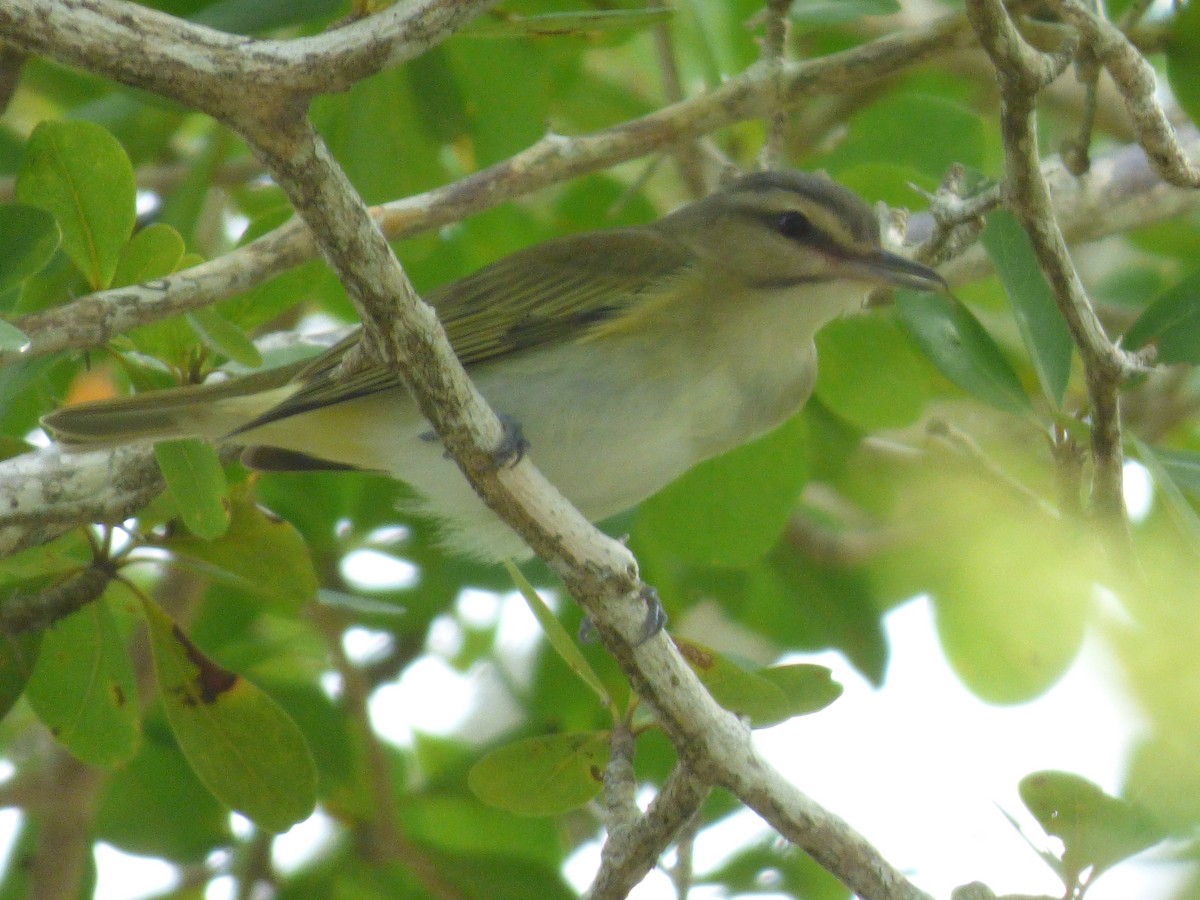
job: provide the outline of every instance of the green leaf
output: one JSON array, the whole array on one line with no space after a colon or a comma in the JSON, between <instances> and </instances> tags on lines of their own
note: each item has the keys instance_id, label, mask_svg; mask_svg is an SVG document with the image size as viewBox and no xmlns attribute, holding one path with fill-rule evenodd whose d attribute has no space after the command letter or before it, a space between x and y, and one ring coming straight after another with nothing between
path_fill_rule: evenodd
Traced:
<instances>
[{"instance_id":1,"label":"green leaf","mask_svg":"<svg viewBox=\"0 0 1200 900\"><path fill-rule=\"evenodd\" d=\"M177 270L183 258L186 249L183 237L172 226L162 223L153 223L134 234L121 250L112 280L112 287L118 287L139 284L169 275Z\"/></svg>"},{"instance_id":2,"label":"green leaf","mask_svg":"<svg viewBox=\"0 0 1200 900\"><path fill-rule=\"evenodd\" d=\"M54 216L62 233L63 249L84 275L93 289L99 290L110 286L120 253L132 233L136 218L135 202L136 186L132 165L119 142L104 128L90 121L43 121L34 130L27 143L25 161L17 179L16 192L18 200L45 210Z\"/></svg>"},{"instance_id":3,"label":"green leaf","mask_svg":"<svg viewBox=\"0 0 1200 900\"><path fill-rule=\"evenodd\" d=\"M790 706L790 717L814 713L829 706L841 696L844 689L842 685L833 679L831 669L813 664L791 664L793 665L774 666L759 670L757 674L779 687L788 698Z\"/></svg>"},{"instance_id":4,"label":"green leaf","mask_svg":"<svg viewBox=\"0 0 1200 900\"><path fill-rule=\"evenodd\" d=\"M39 631L30 631L19 635L8 635L0 636L0 718L6 716L25 690L40 650L43 632Z\"/></svg>"},{"instance_id":5,"label":"green leaf","mask_svg":"<svg viewBox=\"0 0 1200 900\"><path fill-rule=\"evenodd\" d=\"M731 660L702 645L676 637L674 643L711 696L724 708L748 719L752 727L762 727L786 720L789 716L787 698L782 688L771 681L738 665Z\"/></svg>"},{"instance_id":6,"label":"green leaf","mask_svg":"<svg viewBox=\"0 0 1200 900\"><path fill-rule=\"evenodd\" d=\"M271 321L293 306L322 296L322 292L340 286L323 260L314 259L286 271L240 294L220 302L214 307L222 317L238 326L245 332L252 333L261 326ZM238 240L238 246L243 247L286 223L296 215L290 206L282 205L261 213L252 220Z\"/></svg>"},{"instance_id":7,"label":"green leaf","mask_svg":"<svg viewBox=\"0 0 1200 900\"><path fill-rule=\"evenodd\" d=\"M0 319L0 350L7 352L24 352L32 343L28 335L7 321Z\"/></svg>"},{"instance_id":8,"label":"green leaf","mask_svg":"<svg viewBox=\"0 0 1200 900\"><path fill-rule=\"evenodd\" d=\"M444 145L433 140L426 129L412 126L421 119L407 67L391 67L378 74L355 83L351 89L341 94L319 96L313 103L312 115L331 151L366 202L377 203L412 194L445 182L448 176L440 158ZM370 123L369 138L363 132L365 123ZM400 158L406 161L404 165L395 165Z\"/></svg>"},{"instance_id":9,"label":"green leaf","mask_svg":"<svg viewBox=\"0 0 1200 900\"><path fill-rule=\"evenodd\" d=\"M162 542L161 546L179 555L215 569L214 576L231 582L241 588L272 600L279 610L294 614L316 596L318 586L311 555L301 535L290 523L275 516L257 505L248 485L241 485L230 490L228 529L219 539L208 540L191 533L177 533Z\"/></svg>"},{"instance_id":10,"label":"green leaf","mask_svg":"<svg viewBox=\"0 0 1200 900\"><path fill-rule=\"evenodd\" d=\"M796 716L812 713L829 705L841 694L842 687L832 680L830 670L814 665L797 665L751 671L720 654L695 642L675 638L676 645L705 688L722 707L748 719L752 728L769 727Z\"/></svg>"},{"instance_id":11,"label":"green leaf","mask_svg":"<svg viewBox=\"0 0 1200 900\"><path fill-rule=\"evenodd\" d=\"M129 853L162 857L178 863L202 863L209 854L231 842L228 812L200 782L178 749L164 732L157 737L148 732L137 755L113 774L104 787L94 821L95 837Z\"/></svg>"},{"instance_id":12,"label":"green leaf","mask_svg":"<svg viewBox=\"0 0 1200 900\"><path fill-rule=\"evenodd\" d=\"M612 707L612 701L605 687L580 650L576 642L567 632L527 579L512 562L506 560L505 564L515 584L555 650L567 665L599 698L602 703Z\"/></svg>"},{"instance_id":13,"label":"green leaf","mask_svg":"<svg viewBox=\"0 0 1200 900\"><path fill-rule=\"evenodd\" d=\"M200 338L203 344L218 353L248 368L254 369L262 365L262 357L255 345L241 329L212 308L204 308L187 313L187 319Z\"/></svg>"},{"instance_id":14,"label":"green leaf","mask_svg":"<svg viewBox=\"0 0 1200 900\"><path fill-rule=\"evenodd\" d=\"M1028 237L1016 218L1006 210L997 210L987 217L987 224L980 237L1006 291L1021 334L1047 398L1055 409L1061 408L1070 374L1073 345L1069 332L1058 308L1052 291L1041 270Z\"/></svg>"},{"instance_id":15,"label":"green leaf","mask_svg":"<svg viewBox=\"0 0 1200 900\"><path fill-rule=\"evenodd\" d=\"M1200 5L1193 2L1176 7L1167 42L1166 64L1168 79L1173 93L1180 105L1194 123L1200 124Z\"/></svg>"},{"instance_id":16,"label":"green leaf","mask_svg":"<svg viewBox=\"0 0 1200 900\"><path fill-rule=\"evenodd\" d=\"M951 164L957 163L976 168L987 168L987 143L982 116L969 107L933 93L885 93L880 99L853 115L846 125L847 135L821 164L841 179L843 172L857 166L874 165L884 162L889 166L913 168L927 179L925 187L933 187ZM880 148L888 148L883 156Z\"/></svg>"},{"instance_id":17,"label":"green leaf","mask_svg":"<svg viewBox=\"0 0 1200 900\"><path fill-rule=\"evenodd\" d=\"M1124 343L1127 348L1136 349L1153 342L1157 348L1156 361L1162 363L1200 363L1200 268L1184 276L1181 280L1161 294L1151 302L1126 333Z\"/></svg>"},{"instance_id":18,"label":"green leaf","mask_svg":"<svg viewBox=\"0 0 1200 900\"><path fill-rule=\"evenodd\" d=\"M24 581L30 579L68 575L74 573L91 562L94 555L81 529L75 529L52 541L29 548L0 561L0 584Z\"/></svg>"},{"instance_id":19,"label":"green leaf","mask_svg":"<svg viewBox=\"0 0 1200 900\"><path fill-rule=\"evenodd\" d=\"M206 442L196 439L159 442L154 447L156 458L185 525L197 537L213 540L225 535L229 525L229 515L226 498L226 479L215 450Z\"/></svg>"},{"instance_id":20,"label":"green leaf","mask_svg":"<svg viewBox=\"0 0 1200 900\"><path fill-rule=\"evenodd\" d=\"M60 620L44 632L41 650L27 686L27 696L35 712L59 742L81 761L104 767L117 766L135 755L140 735L140 715L135 678L123 637L117 626L107 601L103 598Z\"/></svg>"},{"instance_id":21,"label":"green leaf","mask_svg":"<svg viewBox=\"0 0 1200 900\"><path fill-rule=\"evenodd\" d=\"M600 792L610 752L608 732L581 732L532 737L502 746L490 752L471 768L468 777L469 787L479 799L488 804L521 815L535 816L558 815L579 807L588 802Z\"/></svg>"},{"instance_id":22,"label":"green leaf","mask_svg":"<svg viewBox=\"0 0 1200 900\"><path fill-rule=\"evenodd\" d=\"M686 561L742 568L762 558L777 541L788 520L807 475L806 429L802 417L795 416L761 439L704 462L642 504L637 517L633 535L647 535L656 545Z\"/></svg>"},{"instance_id":23,"label":"green leaf","mask_svg":"<svg viewBox=\"0 0 1200 900\"><path fill-rule=\"evenodd\" d=\"M201 781L219 801L248 817L266 831L279 833L309 816L316 805L316 766L299 728L266 693L237 675L222 668L196 647L158 606L148 601L142 603L148 624L156 674L167 720L184 756Z\"/></svg>"},{"instance_id":24,"label":"green leaf","mask_svg":"<svg viewBox=\"0 0 1200 900\"><path fill-rule=\"evenodd\" d=\"M561 835L557 821L547 818L514 817L511 813L483 803L468 792L459 793L456 785L450 790L436 791L428 787L407 796L400 808L403 828L408 836L424 845L494 861L502 857L527 860L556 868L561 864ZM493 892L486 890L474 896L491 898Z\"/></svg>"},{"instance_id":25,"label":"green leaf","mask_svg":"<svg viewBox=\"0 0 1200 900\"><path fill-rule=\"evenodd\" d=\"M472 99L468 109L471 125L470 137L477 165L487 165L512 155L543 137L550 112L549 100L551 80L546 51L539 43L503 41L493 43L487 50L488 66L480 66L478 47L471 42L449 42L443 45L464 96ZM513 91L509 85L521 83L521 90Z\"/></svg>"},{"instance_id":26,"label":"green leaf","mask_svg":"<svg viewBox=\"0 0 1200 900\"><path fill-rule=\"evenodd\" d=\"M1109 796L1093 783L1077 775L1056 771L1043 771L1028 775L1021 780L1019 788L1022 800L1048 835L1061 838L1064 848L1062 858L1064 879L1069 886L1078 883L1083 873L1090 868L1089 883L1111 866L1157 843L1164 835L1147 814L1126 801Z\"/></svg>"},{"instance_id":27,"label":"green leaf","mask_svg":"<svg viewBox=\"0 0 1200 900\"><path fill-rule=\"evenodd\" d=\"M915 354L903 331L890 319L879 315L834 321L823 328L816 338L819 359L818 378L814 393L824 404L858 428L867 432L907 426L916 420L922 411L927 397L927 370Z\"/></svg>"},{"instance_id":28,"label":"green leaf","mask_svg":"<svg viewBox=\"0 0 1200 900\"><path fill-rule=\"evenodd\" d=\"M788 9L788 15L793 21L806 25L830 25L853 21L864 16L891 15L902 10L897 0L795 0Z\"/></svg>"},{"instance_id":29,"label":"green leaf","mask_svg":"<svg viewBox=\"0 0 1200 900\"><path fill-rule=\"evenodd\" d=\"M999 348L976 318L955 298L945 295L899 290L896 294L896 303L903 323L916 343L948 380L980 399L1004 411L1021 414L1031 409L1029 400L1017 376Z\"/></svg>"},{"instance_id":30,"label":"green leaf","mask_svg":"<svg viewBox=\"0 0 1200 900\"><path fill-rule=\"evenodd\" d=\"M950 666L969 689L988 702L999 704L1023 702L1044 692L1068 669L1082 643L1097 572L1104 570L1088 537L1077 534L1066 524L1039 509L1018 505L1000 485L965 476L933 477L923 488L932 495L925 506L908 511L926 533L902 551L932 597L938 634Z\"/></svg>"},{"instance_id":31,"label":"green leaf","mask_svg":"<svg viewBox=\"0 0 1200 900\"><path fill-rule=\"evenodd\" d=\"M22 204L0 204L0 245L3 249L0 259L0 294L18 285L26 278L39 271L49 262L60 242L61 237L58 226L51 214L35 206Z\"/></svg>"}]
</instances>

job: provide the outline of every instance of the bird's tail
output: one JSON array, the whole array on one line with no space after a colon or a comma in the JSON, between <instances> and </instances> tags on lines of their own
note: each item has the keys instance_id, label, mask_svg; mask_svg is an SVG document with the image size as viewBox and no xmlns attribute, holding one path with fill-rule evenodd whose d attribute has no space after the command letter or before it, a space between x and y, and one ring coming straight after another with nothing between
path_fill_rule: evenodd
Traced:
<instances>
[{"instance_id":1,"label":"bird's tail","mask_svg":"<svg viewBox=\"0 0 1200 900\"><path fill-rule=\"evenodd\" d=\"M60 443L70 446L94 448L132 443L196 437L218 440L277 405L298 387L292 380L292 365L276 369L206 384L186 386L70 405L51 412L41 419L42 426Z\"/></svg>"}]
</instances>

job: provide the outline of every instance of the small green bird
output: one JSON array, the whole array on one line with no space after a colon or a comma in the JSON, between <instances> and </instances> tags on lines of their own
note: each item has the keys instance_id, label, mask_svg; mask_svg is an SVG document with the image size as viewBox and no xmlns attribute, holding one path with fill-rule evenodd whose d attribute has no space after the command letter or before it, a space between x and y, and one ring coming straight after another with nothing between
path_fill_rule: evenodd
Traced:
<instances>
[{"instance_id":1,"label":"small green bird","mask_svg":"<svg viewBox=\"0 0 1200 900\"><path fill-rule=\"evenodd\" d=\"M651 224L557 238L513 254L427 295L477 387L495 410L519 424L537 467L593 522L630 508L702 461L750 441L794 414L811 394L816 375L815 333L828 321L861 307L869 291L881 284L942 291L946 284L934 270L882 250L876 216L858 195L822 177L789 171L751 173ZM449 549L486 559L527 556L530 551L482 502L430 434L430 428L397 376L381 367L358 372L344 380L333 378L343 354L359 339L357 332L316 359L222 381L70 406L47 415L42 423L62 444L90 447L196 436L244 445L247 466L265 470L350 468L384 472L411 485L423 499L419 510L442 522Z\"/></svg>"}]
</instances>

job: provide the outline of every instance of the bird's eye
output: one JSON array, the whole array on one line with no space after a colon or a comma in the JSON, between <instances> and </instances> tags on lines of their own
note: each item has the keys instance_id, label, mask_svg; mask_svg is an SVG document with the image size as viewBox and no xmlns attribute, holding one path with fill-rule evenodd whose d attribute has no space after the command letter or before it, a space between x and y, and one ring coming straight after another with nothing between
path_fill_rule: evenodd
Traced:
<instances>
[{"instance_id":1,"label":"bird's eye","mask_svg":"<svg viewBox=\"0 0 1200 900\"><path fill-rule=\"evenodd\" d=\"M803 239L809 237L814 232L814 226L808 217L797 211L788 211L779 215L776 224L777 230L785 237L791 239Z\"/></svg>"}]
</instances>

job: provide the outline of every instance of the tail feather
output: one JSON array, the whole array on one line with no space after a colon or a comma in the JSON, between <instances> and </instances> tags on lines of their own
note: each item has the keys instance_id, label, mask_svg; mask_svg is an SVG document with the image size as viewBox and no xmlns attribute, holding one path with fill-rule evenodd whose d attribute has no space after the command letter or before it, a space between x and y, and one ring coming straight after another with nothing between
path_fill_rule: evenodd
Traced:
<instances>
[{"instance_id":1,"label":"tail feather","mask_svg":"<svg viewBox=\"0 0 1200 900\"><path fill-rule=\"evenodd\" d=\"M53 411L42 418L41 424L60 443L75 446L105 447L144 441L157 441L196 437L218 440L278 404L296 389L285 373L266 372L209 384L194 385L76 404Z\"/></svg>"}]
</instances>

